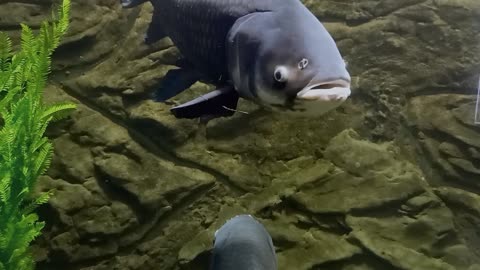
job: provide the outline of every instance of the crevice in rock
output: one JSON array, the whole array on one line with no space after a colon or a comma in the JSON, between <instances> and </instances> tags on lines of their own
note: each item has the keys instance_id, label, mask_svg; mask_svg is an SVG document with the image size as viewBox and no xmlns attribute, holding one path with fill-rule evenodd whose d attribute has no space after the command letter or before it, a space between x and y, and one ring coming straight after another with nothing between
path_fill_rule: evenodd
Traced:
<instances>
[{"instance_id":1,"label":"crevice in rock","mask_svg":"<svg viewBox=\"0 0 480 270\"><path fill-rule=\"evenodd\" d=\"M398 211L403 204L412 198L416 197L424 193L424 190L421 190L414 192L407 197L400 199L388 201L383 202L381 205L366 208L356 209L351 209L348 214L355 216L368 217L383 217L402 216L403 214Z\"/></svg>"},{"instance_id":2,"label":"crevice in rock","mask_svg":"<svg viewBox=\"0 0 480 270\"><path fill-rule=\"evenodd\" d=\"M160 235L163 228L169 223L173 220L178 219L184 210L185 210L195 202L201 198L209 191L213 188L214 184L212 185L208 185L201 187L197 189L193 192L184 197L181 201L173 205L172 209L167 213L160 219L158 221L150 231L146 233L144 237L140 240L145 241L151 240L155 238Z\"/></svg>"},{"instance_id":3,"label":"crevice in rock","mask_svg":"<svg viewBox=\"0 0 480 270\"><path fill-rule=\"evenodd\" d=\"M386 260L377 256L369 251L364 249L363 253L354 255L350 258L337 261L332 261L317 265L310 270L325 270L323 269L333 270L356 269L356 266L363 266L368 265L363 269L371 269L394 270L402 270L392 265Z\"/></svg>"},{"instance_id":4,"label":"crevice in rock","mask_svg":"<svg viewBox=\"0 0 480 270\"><path fill-rule=\"evenodd\" d=\"M378 18L388 16L393 14L394 13L411 7L420 5L426 2L431 1L429 0L421 0L413 3L409 3L412 1L404 1L403 4L404 3L403 5L399 6L396 8L385 13L380 13L374 15ZM402 3L401 1L397 3ZM380 2L380 3L384 3L384 2ZM385 2L385 3L389 3L387 2Z\"/></svg>"},{"instance_id":5,"label":"crevice in rock","mask_svg":"<svg viewBox=\"0 0 480 270\"><path fill-rule=\"evenodd\" d=\"M459 240L458 232L449 230L450 231L445 231L437 234L436 236L438 240L438 241L433 244L433 249L432 251L426 250L421 250L421 252L425 254L434 258L441 259L446 255L442 252L439 253L438 251L443 251L448 247L457 244L462 244Z\"/></svg>"},{"instance_id":6,"label":"crevice in rock","mask_svg":"<svg viewBox=\"0 0 480 270\"><path fill-rule=\"evenodd\" d=\"M118 245L118 250L116 251L114 256L127 256L125 255L135 254L138 243L142 243L154 239L162 234L162 231L170 221L178 219L179 215L194 202L196 201L212 188L212 185L207 185L198 188L190 194L183 197L180 202L176 203L174 207L168 207L161 210L154 211L150 211L150 218L138 227L133 229L122 232L121 235L115 236L109 236L101 235L102 239L105 240L115 241ZM60 260L54 260L54 264L43 263L39 270L58 269L81 269L97 265L112 258L112 255L106 255L71 263L64 263Z\"/></svg>"},{"instance_id":7,"label":"crevice in rock","mask_svg":"<svg viewBox=\"0 0 480 270\"><path fill-rule=\"evenodd\" d=\"M150 209L149 209L141 203L137 196L116 183L116 182L120 182L123 180L115 179L109 175L104 174L96 165L94 168L95 175L95 179L97 179L97 182L100 187L111 200L119 201L127 205L135 214L140 224L144 223L148 218L152 214Z\"/></svg>"},{"instance_id":8,"label":"crevice in rock","mask_svg":"<svg viewBox=\"0 0 480 270\"><path fill-rule=\"evenodd\" d=\"M209 127L207 131L207 136L209 140L226 140L231 139L251 130L252 129L251 124L252 120L258 118L266 116L270 113L265 109L260 107L255 110L246 114L241 114L227 122L217 125ZM229 152L224 149L216 149L215 151L220 153L233 154L238 154L238 152Z\"/></svg>"},{"instance_id":9,"label":"crevice in rock","mask_svg":"<svg viewBox=\"0 0 480 270\"><path fill-rule=\"evenodd\" d=\"M411 99L416 97L427 96L436 96L444 94L468 95L475 96L477 93L477 89L475 88L456 86L449 86L440 85L436 86L432 86L413 92L408 92L405 94L407 99Z\"/></svg>"},{"instance_id":10,"label":"crevice in rock","mask_svg":"<svg viewBox=\"0 0 480 270\"><path fill-rule=\"evenodd\" d=\"M472 253L474 253L477 257L477 263L480 263L480 250L477 248L480 244L480 235L478 232L478 227L480 224L480 218L477 217L470 214L464 214L469 213L465 208L461 208L454 206L450 203L445 202L452 211L455 217L454 222L455 226L459 231L460 237L464 240L466 245Z\"/></svg>"},{"instance_id":11,"label":"crevice in rock","mask_svg":"<svg viewBox=\"0 0 480 270\"><path fill-rule=\"evenodd\" d=\"M48 231L53 227L58 224L62 222L60 220L59 213L48 203L41 205L34 211L38 214L39 218L39 221L47 221L43 230Z\"/></svg>"},{"instance_id":12,"label":"crevice in rock","mask_svg":"<svg viewBox=\"0 0 480 270\"><path fill-rule=\"evenodd\" d=\"M480 224L480 217L477 212L470 208L463 205L463 202L456 201L455 199L450 199L437 193L438 196L443 202L450 210L454 217L453 222L456 229L456 234L446 235L445 239L451 237L455 237L464 241L457 244L463 244L467 246L469 251L477 257L473 260L480 265L480 251L478 247L480 243L480 235L478 232L478 228Z\"/></svg>"},{"instance_id":13,"label":"crevice in rock","mask_svg":"<svg viewBox=\"0 0 480 270\"><path fill-rule=\"evenodd\" d=\"M153 139L150 142L153 144L163 145L161 146L166 148L164 149L180 147L181 145L174 139L175 134L174 130L168 128L163 125L157 121L149 118L144 118L140 119L130 120L128 119L124 121L128 123L127 125L131 128L142 131L142 136L155 138L159 134L161 134L161 138L157 140ZM148 99L148 97L144 96L145 99ZM138 100L142 97L137 97ZM129 134L133 136L136 134Z\"/></svg>"},{"instance_id":14,"label":"crevice in rock","mask_svg":"<svg viewBox=\"0 0 480 270\"><path fill-rule=\"evenodd\" d=\"M418 159L422 156L424 161L425 165L421 167L424 172L424 174L437 179L436 181L428 182L432 184L434 183L438 186L443 185L463 189L473 193L480 194L480 184L476 183L475 179L477 179L478 175L471 173L469 173L457 168L456 166L452 165L456 170L456 171L461 177L460 179L454 178L450 176L443 174L436 173L430 168L436 168L442 171L444 170L438 163L433 160L435 157L428 154L427 155L428 151L424 150L420 143L417 143L421 149L419 153L424 153L422 155L418 155ZM456 145L461 145L461 148L467 148L471 146L456 138L450 134L443 132L439 130L431 131L424 130L420 131L428 137L433 139L439 142L455 142ZM480 168L479 162L472 160L473 164ZM439 184L438 179L442 180ZM442 153L441 156L445 156ZM420 132L418 129L417 132Z\"/></svg>"},{"instance_id":15,"label":"crevice in rock","mask_svg":"<svg viewBox=\"0 0 480 270\"><path fill-rule=\"evenodd\" d=\"M52 254L50 254L51 262L42 262L36 265L36 269L39 270L65 269L72 270L76 270L99 265L104 261L112 259L115 255L110 254L80 261L74 262L69 262L65 261L66 255L62 252L58 252L56 251Z\"/></svg>"},{"instance_id":16,"label":"crevice in rock","mask_svg":"<svg viewBox=\"0 0 480 270\"><path fill-rule=\"evenodd\" d=\"M136 154L132 151L131 151L122 144L123 145L118 145L106 146L103 150L105 151L103 152L115 153L121 155L123 155L137 163L140 164L142 163L142 158Z\"/></svg>"},{"instance_id":17,"label":"crevice in rock","mask_svg":"<svg viewBox=\"0 0 480 270\"><path fill-rule=\"evenodd\" d=\"M176 165L198 170L205 172L215 177L217 181L225 185L232 192L236 195L240 195L246 193L246 190L234 184L229 178L229 177L214 169L187 159L178 157L172 150L167 150L171 145L167 142L163 143L158 141L153 141L145 135L138 131L137 130L138 128L127 120L121 118L108 111L103 109L88 98L80 95L66 86L62 86L62 90L68 95L78 100L83 105L97 112L117 125L126 129L131 137L132 140L140 145L148 152L162 159L175 163Z\"/></svg>"},{"instance_id":18,"label":"crevice in rock","mask_svg":"<svg viewBox=\"0 0 480 270\"><path fill-rule=\"evenodd\" d=\"M35 5L42 6L46 6L51 7L52 2L51 1L43 0L22 0L8 1L8 0L4 2L7 3L21 3L30 5L34 4Z\"/></svg>"},{"instance_id":19,"label":"crevice in rock","mask_svg":"<svg viewBox=\"0 0 480 270\"><path fill-rule=\"evenodd\" d=\"M94 47L97 41L95 36L91 35L88 35L78 40L61 44L55 51L52 56L56 59L70 59L75 56L77 57L90 50ZM87 63L83 65L88 65Z\"/></svg>"},{"instance_id":20,"label":"crevice in rock","mask_svg":"<svg viewBox=\"0 0 480 270\"><path fill-rule=\"evenodd\" d=\"M180 269L183 270L206 270L210 269L209 266L211 261L211 257L212 255L211 251L205 251L203 252L202 252L197 256L192 261L185 265L182 265Z\"/></svg>"},{"instance_id":21,"label":"crevice in rock","mask_svg":"<svg viewBox=\"0 0 480 270\"><path fill-rule=\"evenodd\" d=\"M87 61L71 66L61 66L60 64L56 64L54 59L54 66L52 66L52 72L49 79L53 81L60 82L65 82L70 80L74 78L77 78L85 73L85 71L94 69L94 67L107 60L112 55L113 51L109 51L101 55L97 58ZM81 40L66 44L60 46L56 52L51 56L55 59L69 58L69 55L71 55L72 50L67 48L70 47L75 48L75 52L77 46L84 47L83 52L88 50L91 48L85 48L92 44L93 46L95 37L86 37ZM78 52L73 53L78 55Z\"/></svg>"},{"instance_id":22,"label":"crevice in rock","mask_svg":"<svg viewBox=\"0 0 480 270\"><path fill-rule=\"evenodd\" d=\"M7 24L1 24L0 27L0 31L20 31L22 29L20 25L16 24L11 24L13 25ZM40 29L40 25L29 25L29 26L32 30L36 30Z\"/></svg>"},{"instance_id":23,"label":"crevice in rock","mask_svg":"<svg viewBox=\"0 0 480 270\"><path fill-rule=\"evenodd\" d=\"M205 172L215 177L216 181L224 185L232 192L236 195L241 195L247 192L245 189L236 184L226 175L210 167L195 162L188 159L181 158L176 155L172 150L166 150L170 148L169 147L168 143L162 143L158 141L154 142L150 140L144 135L139 132L134 131L133 128L129 127L128 131L132 138L149 152L159 157L170 161L177 165Z\"/></svg>"},{"instance_id":24,"label":"crevice in rock","mask_svg":"<svg viewBox=\"0 0 480 270\"><path fill-rule=\"evenodd\" d=\"M96 35L87 35L80 39L67 42L74 37L70 36L66 37L65 42L60 45L55 51L52 56L54 64L52 72L49 77L52 81L63 82L81 76L86 70L93 70L93 68L99 64L108 60L110 56L114 54L115 50L111 50L90 61L86 61L72 66L64 67L55 65L56 59L70 59L74 56L80 55L84 52L86 52L94 46L96 41ZM135 21L140 13L140 9L135 9L135 11L130 12L127 17L127 22L124 26L127 31L131 30L134 26ZM69 70L67 75L64 70Z\"/></svg>"},{"instance_id":25,"label":"crevice in rock","mask_svg":"<svg viewBox=\"0 0 480 270\"><path fill-rule=\"evenodd\" d=\"M63 269L75 270L80 268L72 264L67 262L62 262L63 258L67 255L60 252L54 252L52 251L49 255L49 257L52 262L38 262L36 265L36 269L39 270Z\"/></svg>"},{"instance_id":26,"label":"crevice in rock","mask_svg":"<svg viewBox=\"0 0 480 270\"><path fill-rule=\"evenodd\" d=\"M186 196L172 208L170 208L166 211L159 211L150 215L153 216L142 230L136 239L130 239L128 244L124 245L119 244L118 250L115 254L115 256L122 256L135 253L135 251L139 242L144 242L155 239L156 237L161 235L166 224L173 220L177 219L180 214L195 201L204 196L205 193L209 191L212 187L211 185L206 185L208 186L200 187L191 194ZM101 262L112 258L112 255L107 255L105 256L97 257L92 259L84 260L74 264L74 269L79 269L100 264ZM120 243L128 234L124 232L121 236L118 237ZM68 264L70 270L72 265L73 264ZM57 268L60 269L67 269L65 268Z\"/></svg>"},{"instance_id":27,"label":"crevice in rock","mask_svg":"<svg viewBox=\"0 0 480 270\"><path fill-rule=\"evenodd\" d=\"M370 23L375 19L371 17L365 18L353 18L345 19L344 17L340 16L336 16L332 14L329 14L325 16L320 17L323 24L336 23L342 24L351 27L355 27ZM336 39L337 42L341 40L342 39Z\"/></svg>"},{"instance_id":28,"label":"crevice in rock","mask_svg":"<svg viewBox=\"0 0 480 270\"><path fill-rule=\"evenodd\" d=\"M406 116L399 117L400 123L399 136L405 137L409 145L414 147L416 161L425 176L428 183L433 186L441 186L443 185L463 189L480 195L480 185L476 186L472 184L466 184L463 180L460 184L455 181L445 181L449 178L444 173L440 173L437 169L444 170L432 159L436 157L431 156L427 149L421 144L416 134L422 133L429 137L441 142L445 141L450 142L454 141L456 145L461 145L462 148L471 146L449 134L438 130L433 131L421 130L416 127L409 124ZM468 128L473 128L470 126L465 126ZM476 177L469 176L473 179ZM460 174L465 174L462 171ZM431 169L436 168L437 170Z\"/></svg>"},{"instance_id":29,"label":"crevice in rock","mask_svg":"<svg viewBox=\"0 0 480 270\"><path fill-rule=\"evenodd\" d=\"M347 235L351 232L351 228L346 225L344 213L325 213L319 214L313 213L300 204L286 197L282 202L272 207L267 207L258 212L257 215L265 219L275 219L276 213L282 213L282 215L287 215L294 216L299 215L309 218L306 220L299 219L295 226L300 229L307 230L311 228L318 228L325 232L341 235Z\"/></svg>"}]
</instances>

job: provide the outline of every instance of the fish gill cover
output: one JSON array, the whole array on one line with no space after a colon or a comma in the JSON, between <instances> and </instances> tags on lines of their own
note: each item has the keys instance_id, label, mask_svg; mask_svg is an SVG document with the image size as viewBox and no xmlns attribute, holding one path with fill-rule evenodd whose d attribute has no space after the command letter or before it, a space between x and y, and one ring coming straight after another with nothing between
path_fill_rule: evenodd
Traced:
<instances>
[{"instance_id":1,"label":"fish gill cover","mask_svg":"<svg viewBox=\"0 0 480 270\"><path fill-rule=\"evenodd\" d=\"M34 269L34 261L29 252L30 242L39 235L45 223L38 221L38 217L34 212L37 206L48 201L50 192L43 193L39 196L33 196L33 189L39 176L44 173L49 166L52 153L52 145L44 135L45 130L51 121L61 118L75 106L69 103L49 105L44 104L42 97L51 63L51 54L59 46L61 38L68 28L69 18L70 0L64 0L58 11L58 21L50 23L43 22L38 34L34 34L31 28L22 23L21 48L18 52L12 52L12 43L6 33L0 33L0 211L0 270L23 270Z\"/></svg>"}]
</instances>

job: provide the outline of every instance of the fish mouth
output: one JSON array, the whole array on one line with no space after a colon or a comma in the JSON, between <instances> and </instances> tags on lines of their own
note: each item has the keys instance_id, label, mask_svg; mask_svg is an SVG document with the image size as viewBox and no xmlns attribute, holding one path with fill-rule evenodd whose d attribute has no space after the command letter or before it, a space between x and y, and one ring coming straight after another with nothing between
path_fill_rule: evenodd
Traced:
<instances>
[{"instance_id":1,"label":"fish mouth","mask_svg":"<svg viewBox=\"0 0 480 270\"><path fill-rule=\"evenodd\" d=\"M307 86L297 93L297 99L303 100L318 101L335 101L342 102L346 100L350 96L351 92L350 85L350 81L345 79L338 79L329 81L318 82L312 81Z\"/></svg>"}]
</instances>

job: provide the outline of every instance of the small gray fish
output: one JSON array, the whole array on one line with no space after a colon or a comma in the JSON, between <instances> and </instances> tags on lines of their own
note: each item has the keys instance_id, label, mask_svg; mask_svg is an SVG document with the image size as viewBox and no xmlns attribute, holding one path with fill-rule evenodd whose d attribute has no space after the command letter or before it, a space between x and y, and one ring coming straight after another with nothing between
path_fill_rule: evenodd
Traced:
<instances>
[{"instance_id":1,"label":"small gray fish","mask_svg":"<svg viewBox=\"0 0 480 270\"><path fill-rule=\"evenodd\" d=\"M250 215L239 215L226 222L215 234L215 239L211 265L211 270L277 270L277 261L274 248L271 237L262 224L257 221Z\"/></svg>"},{"instance_id":2,"label":"small gray fish","mask_svg":"<svg viewBox=\"0 0 480 270\"><path fill-rule=\"evenodd\" d=\"M206 116L217 117L234 115L239 96L264 106L298 114L314 116L320 115L337 107L350 96L350 77L343 59L333 39L319 20L298 0L150 0L154 8L153 17L145 38L145 43L150 44L168 36L179 49L183 57L176 65L180 68L169 71L158 86L154 96L157 101L165 101L185 90L199 80L215 85L217 90L171 109L174 115L179 118L194 118ZM148 0L122 0L123 6L129 8L143 3Z\"/></svg>"}]
</instances>

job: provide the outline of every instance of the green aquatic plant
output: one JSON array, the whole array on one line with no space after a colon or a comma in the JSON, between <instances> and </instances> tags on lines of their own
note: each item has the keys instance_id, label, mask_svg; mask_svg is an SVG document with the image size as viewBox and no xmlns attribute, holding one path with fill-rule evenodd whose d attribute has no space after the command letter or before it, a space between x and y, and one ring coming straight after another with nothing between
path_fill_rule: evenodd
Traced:
<instances>
[{"instance_id":1,"label":"green aquatic plant","mask_svg":"<svg viewBox=\"0 0 480 270\"><path fill-rule=\"evenodd\" d=\"M27 25L22 24L21 44L19 51L13 52L11 40L5 33L0 33L0 270L21 270L34 269L34 261L29 251L30 244L40 233L44 225L34 212L37 206L46 202L50 195L49 191L34 197L33 190L39 176L44 173L49 166L52 153L52 145L44 134L48 125L51 121L64 117L67 113L75 108L74 104L60 104L48 105L43 102L43 93L51 65L51 56L54 50L59 46L61 38L68 28L69 22L70 0L64 0L58 11L58 18L53 22L44 22L36 35Z\"/></svg>"}]
</instances>

